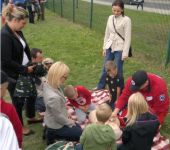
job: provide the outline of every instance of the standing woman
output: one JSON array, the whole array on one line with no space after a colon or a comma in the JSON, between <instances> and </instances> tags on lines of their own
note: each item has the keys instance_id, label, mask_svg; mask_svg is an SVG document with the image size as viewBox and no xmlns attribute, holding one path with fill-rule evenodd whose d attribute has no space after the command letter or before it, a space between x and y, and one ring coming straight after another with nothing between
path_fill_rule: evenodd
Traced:
<instances>
[{"instance_id":1,"label":"standing woman","mask_svg":"<svg viewBox=\"0 0 170 150\"><path fill-rule=\"evenodd\" d=\"M26 64L31 60L30 51L30 50L25 39L21 30L24 28L27 22L28 15L26 10L20 7L18 7L11 5L7 5L5 9L6 9L5 18L5 25L2 27L1 32L1 66L3 71L7 73L7 74L11 79L9 83L8 90L10 94L13 103L16 109L20 119L23 125L22 118L22 111L24 100L21 102L14 98L14 93L16 84L16 80L18 79L19 74L25 74L33 72L33 70L34 66L29 66L29 68ZM34 119L35 115L35 111L32 111L34 109L31 109L32 110L27 112L27 117L30 119ZM28 135L31 131L27 128L23 128L23 134ZM31 101L28 101L30 107L35 107L35 102ZM26 107L27 111L30 108Z\"/></svg>"},{"instance_id":2,"label":"standing woman","mask_svg":"<svg viewBox=\"0 0 170 150\"><path fill-rule=\"evenodd\" d=\"M50 68L48 74L48 83L44 84L43 90L43 94L46 107L46 111L44 119L45 123L47 127L46 134L47 132L47 145L54 143L56 139L64 139L70 141L79 141L79 139L82 133L82 131L81 127L77 124L73 120L69 119L67 111L65 104L66 103L66 99L61 88L67 78L69 73L69 69L67 65L62 62L55 62Z\"/></svg>"},{"instance_id":3,"label":"standing woman","mask_svg":"<svg viewBox=\"0 0 170 150\"><path fill-rule=\"evenodd\" d=\"M119 78L123 78L123 64L124 60L128 58L128 55L131 42L131 19L128 17L124 15L124 4L122 0L115 0L112 5L112 9L113 15L110 15L107 22L105 33L103 48L103 56L105 57L104 64L109 60L114 60L117 66L118 70L118 74ZM101 75L101 77L98 84L96 89L101 89L105 88L106 80L106 71L104 66ZM125 83L121 83L121 87L123 88L124 84ZM124 39L124 41L121 37L121 35Z\"/></svg>"}]
</instances>

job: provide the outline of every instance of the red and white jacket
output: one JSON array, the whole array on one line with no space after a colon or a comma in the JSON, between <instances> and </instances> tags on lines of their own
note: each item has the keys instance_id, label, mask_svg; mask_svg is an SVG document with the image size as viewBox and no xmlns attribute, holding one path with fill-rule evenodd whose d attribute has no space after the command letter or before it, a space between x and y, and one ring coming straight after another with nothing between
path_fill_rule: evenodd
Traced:
<instances>
[{"instance_id":1,"label":"red and white jacket","mask_svg":"<svg viewBox=\"0 0 170 150\"><path fill-rule=\"evenodd\" d=\"M148 89L140 90L137 92L141 92L148 104L152 112L157 115L158 118L161 124L163 123L164 119L164 118L168 112L169 106L169 99L167 86L164 80L160 77L154 74L148 73L149 85ZM125 87L123 90L122 94L121 94L116 103L116 108L122 109L128 102L128 100L131 94L132 94L138 91L131 91L130 86L131 88L131 82L132 78L130 76L126 82Z\"/></svg>"}]
</instances>

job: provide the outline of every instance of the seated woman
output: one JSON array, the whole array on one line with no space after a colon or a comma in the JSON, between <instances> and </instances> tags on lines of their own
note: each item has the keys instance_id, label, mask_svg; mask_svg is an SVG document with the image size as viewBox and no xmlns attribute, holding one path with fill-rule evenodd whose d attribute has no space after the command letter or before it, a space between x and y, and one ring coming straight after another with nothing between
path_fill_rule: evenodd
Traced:
<instances>
[{"instance_id":1,"label":"seated woman","mask_svg":"<svg viewBox=\"0 0 170 150\"><path fill-rule=\"evenodd\" d=\"M61 88L67 78L69 73L69 69L67 65L62 62L55 62L50 68L48 74L48 78L47 76L48 83L44 84L43 90L43 94L46 107L46 111L44 119L45 123L47 127L46 133L47 145L54 143L56 139L64 139L70 141L79 141L79 139L82 133L82 131L81 127L72 120L68 118L68 115L67 110L65 105L66 101L66 99Z\"/></svg>"},{"instance_id":2,"label":"seated woman","mask_svg":"<svg viewBox=\"0 0 170 150\"><path fill-rule=\"evenodd\" d=\"M157 132L159 127L159 121L156 116L150 113L148 105L143 96L140 92L138 92L131 95L128 102L128 111L126 117L127 117L126 126L123 132L122 139L123 144L119 146L118 145L118 150L151 150L152 145L153 143L153 139Z\"/></svg>"}]
</instances>

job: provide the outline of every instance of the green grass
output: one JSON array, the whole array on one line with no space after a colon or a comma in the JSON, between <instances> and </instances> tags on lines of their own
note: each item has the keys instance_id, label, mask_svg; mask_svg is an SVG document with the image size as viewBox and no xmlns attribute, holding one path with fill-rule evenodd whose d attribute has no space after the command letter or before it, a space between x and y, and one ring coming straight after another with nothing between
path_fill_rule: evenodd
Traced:
<instances>
[{"instance_id":1,"label":"green grass","mask_svg":"<svg viewBox=\"0 0 170 150\"><path fill-rule=\"evenodd\" d=\"M24 29L24 33L30 48L36 47L42 49L45 57L51 57L56 61L60 60L65 62L70 68L71 72L66 84L83 85L90 89L96 86L99 78L102 67L103 60L102 53L102 48L104 32L106 23L108 16L111 12L111 7L98 5L94 5L94 15L93 17L94 21L92 30L85 26L83 26L88 24L88 9L90 9L87 3L80 2L79 5L79 13L76 14L76 25L63 18L61 18L52 12L46 11L46 20L43 22L38 22L34 25L30 24ZM165 78L167 82L170 90L170 69L165 69L164 66L166 51L167 44L167 40L170 24L170 16L143 12L140 11L126 10L126 14L131 17L132 21L132 45L134 49L133 57L127 60L124 64L124 74L125 78L131 75L135 70L140 69L144 69L147 71L155 73ZM42 134L42 127L40 124L29 126L37 132L33 135L24 138L24 150L43 150L45 147L45 142L43 142L41 138ZM162 134L170 138L170 128L169 124L170 120L170 116L169 114L161 130ZM81 21L84 25L80 25L77 23ZM60 12L60 10L55 10L56 12ZM66 10L64 10L64 14L66 15ZM71 11L67 10L70 13L69 16ZM85 18L83 23L83 18Z\"/></svg>"}]
</instances>

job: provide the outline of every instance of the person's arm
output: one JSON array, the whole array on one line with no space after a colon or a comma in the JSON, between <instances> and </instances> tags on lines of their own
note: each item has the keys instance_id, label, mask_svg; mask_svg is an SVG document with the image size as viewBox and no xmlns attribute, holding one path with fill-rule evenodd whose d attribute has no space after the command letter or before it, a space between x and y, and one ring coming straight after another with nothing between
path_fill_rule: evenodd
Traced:
<instances>
[{"instance_id":1,"label":"person's arm","mask_svg":"<svg viewBox=\"0 0 170 150\"><path fill-rule=\"evenodd\" d=\"M15 108L12 104L11 106L11 111L10 109L11 114L11 118L9 118L12 124L16 134L18 141L19 147L22 148L23 135L22 137L23 133L22 135L22 125L17 113Z\"/></svg>"},{"instance_id":2,"label":"person's arm","mask_svg":"<svg viewBox=\"0 0 170 150\"><path fill-rule=\"evenodd\" d=\"M87 130L86 132L88 125L84 130L80 138L80 142L83 146L85 141L86 139L86 134Z\"/></svg>"},{"instance_id":3,"label":"person's arm","mask_svg":"<svg viewBox=\"0 0 170 150\"><path fill-rule=\"evenodd\" d=\"M122 133L122 132L119 127L117 123L113 122L108 122L107 124L111 127L115 134L115 140L117 140L121 137Z\"/></svg>"},{"instance_id":4,"label":"person's arm","mask_svg":"<svg viewBox=\"0 0 170 150\"><path fill-rule=\"evenodd\" d=\"M127 127L123 130L122 139L123 144L125 144L129 142L131 138L131 129L128 127Z\"/></svg>"},{"instance_id":5,"label":"person's arm","mask_svg":"<svg viewBox=\"0 0 170 150\"><path fill-rule=\"evenodd\" d=\"M117 87L117 100L120 95L121 93L121 88L119 87Z\"/></svg>"},{"instance_id":6,"label":"person's arm","mask_svg":"<svg viewBox=\"0 0 170 150\"><path fill-rule=\"evenodd\" d=\"M156 96L154 100L152 101L154 102L152 106L151 107L152 112L157 115L158 119L161 124L163 124L165 118L167 113L168 113L169 105L169 99L167 87L165 83L163 82L161 83L160 81L159 85L159 89L154 91L156 92Z\"/></svg>"},{"instance_id":7,"label":"person's arm","mask_svg":"<svg viewBox=\"0 0 170 150\"><path fill-rule=\"evenodd\" d=\"M109 16L107 22L106 26L104 39L103 48L103 54L104 58L106 55L106 51L105 46L109 38L110 34L109 25L109 19L110 21L109 17L110 18Z\"/></svg>"},{"instance_id":8,"label":"person's arm","mask_svg":"<svg viewBox=\"0 0 170 150\"><path fill-rule=\"evenodd\" d=\"M3 67L11 68L12 69L17 71L15 72L22 73L29 73L33 72L33 68L36 66L28 66L30 67L24 66L22 65L12 59L12 54L13 46L12 42L13 44L13 39L9 36L11 35L3 34L2 35L1 41L3 44L1 46L1 60Z\"/></svg>"},{"instance_id":9,"label":"person's arm","mask_svg":"<svg viewBox=\"0 0 170 150\"><path fill-rule=\"evenodd\" d=\"M116 117L118 113L128 102L128 100L130 96L132 93L131 89L130 91L131 82L131 78L129 78L126 83L121 95L120 95L115 104L115 108L112 114L112 117Z\"/></svg>"},{"instance_id":10,"label":"person's arm","mask_svg":"<svg viewBox=\"0 0 170 150\"><path fill-rule=\"evenodd\" d=\"M12 42L13 44L13 40L9 35L3 34L2 33L1 44L2 42L1 47L1 60L3 67L5 67L13 69L20 73L21 72L27 72L27 67L21 65L15 61L12 60L12 54L13 46Z\"/></svg>"},{"instance_id":11,"label":"person's arm","mask_svg":"<svg viewBox=\"0 0 170 150\"><path fill-rule=\"evenodd\" d=\"M122 78L118 78L117 81L117 100L120 95L121 93L121 83L123 83L123 79Z\"/></svg>"},{"instance_id":12,"label":"person's arm","mask_svg":"<svg viewBox=\"0 0 170 150\"><path fill-rule=\"evenodd\" d=\"M89 105L84 105L86 106L79 106L79 110L80 109L84 112L86 113L88 111Z\"/></svg>"},{"instance_id":13,"label":"person's arm","mask_svg":"<svg viewBox=\"0 0 170 150\"><path fill-rule=\"evenodd\" d=\"M59 99L62 97L57 96L55 97L50 97L47 102L47 106L50 110L51 111L51 115L53 115L56 122L58 122L62 125L74 126L75 124L73 120L67 118L69 117L65 116L63 112L62 111L63 109L60 103L61 103L62 100Z\"/></svg>"},{"instance_id":14,"label":"person's arm","mask_svg":"<svg viewBox=\"0 0 170 150\"><path fill-rule=\"evenodd\" d=\"M124 26L124 35L125 35L124 39L125 39L123 48L122 59L123 60L128 57L129 50L131 43L131 20L132 19L128 18L127 17L126 22Z\"/></svg>"}]
</instances>

